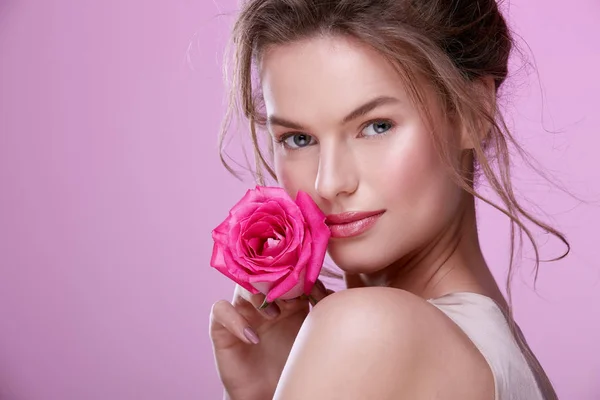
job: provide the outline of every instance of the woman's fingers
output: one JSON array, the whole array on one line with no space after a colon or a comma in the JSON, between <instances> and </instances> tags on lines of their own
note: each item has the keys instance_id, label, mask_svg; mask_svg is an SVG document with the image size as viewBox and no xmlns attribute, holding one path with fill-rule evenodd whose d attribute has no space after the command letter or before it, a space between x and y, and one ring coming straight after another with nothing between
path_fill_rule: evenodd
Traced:
<instances>
[{"instance_id":1,"label":"woman's fingers","mask_svg":"<svg viewBox=\"0 0 600 400\"><path fill-rule=\"evenodd\" d=\"M334 292L333 290L329 289L327 289L321 280L317 280L314 285L311 292L312 301L313 305Z\"/></svg>"},{"instance_id":2,"label":"woman's fingers","mask_svg":"<svg viewBox=\"0 0 600 400\"><path fill-rule=\"evenodd\" d=\"M241 286L237 285L235 290L233 303L235 307L239 307L241 313L251 321L257 312L260 315L267 319L272 319L276 318L280 315L281 311L276 303L271 303L268 307L261 309L260 308L263 304L265 299L265 295L260 293L256 294L252 294Z\"/></svg>"},{"instance_id":3,"label":"woman's fingers","mask_svg":"<svg viewBox=\"0 0 600 400\"><path fill-rule=\"evenodd\" d=\"M225 300L218 301L213 305L210 316L210 335L216 348L225 348L236 344L240 341L249 344L257 344L261 341L251 324L261 326L265 320L273 320L279 317L283 312L287 315L304 309L308 313L308 305L307 296L286 300L278 300L261 309L265 299L265 294L253 294L236 284L233 301L229 302ZM321 281L317 280L308 299L314 304L334 292L325 288Z\"/></svg>"},{"instance_id":4,"label":"woman's fingers","mask_svg":"<svg viewBox=\"0 0 600 400\"><path fill-rule=\"evenodd\" d=\"M220 348L228 347L234 344L239 340L248 344L258 344L260 340L257 333L252 328L248 322L235 308L231 303L225 300L222 300L215 303L212 308L210 316L210 335L215 347Z\"/></svg>"},{"instance_id":5,"label":"woman's fingers","mask_svg":"<svg viewBox=\"0 0 600 400\"><path fill-rule=\"evenodd\" d=\"M254 306L254 308L259 312L268 319L272 319L276 318L281 314L281 310L276 302L270 303L267 307L261 308L263 306L265 299L265 295L261 294L251 295L249 302Z\"/></svg>"},{"instance_id":6,"label":"woman's fingers","mask_svg":"<svg viewBox=\"0 0 600 400\"><path fill-rule=\"evenodd\" d=\"M291 299L279 299L266 307L262 308L265 299L265 295L260 293L253 294L237 284L234 295L233 305L249 322L256 323L257 314L268 320L272 320L278 318L283 313L287 314L296 312L304 308L308 307L308 302L314 305L327 296L335 292L326 288L321 280L317 280L314 285L309 296L303 295L297 298Z\"/></svg>"}]
</instances>

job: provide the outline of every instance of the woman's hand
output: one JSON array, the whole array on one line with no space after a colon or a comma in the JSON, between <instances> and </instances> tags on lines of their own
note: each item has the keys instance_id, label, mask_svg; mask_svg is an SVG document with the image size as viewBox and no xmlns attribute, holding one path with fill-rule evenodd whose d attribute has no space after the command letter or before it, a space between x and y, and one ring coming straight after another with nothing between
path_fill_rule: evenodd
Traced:
<instances>
[{"instance_id":1,"label":"woman's hand","mask_svg":"<svg viewBox=\"0 0 600 400\"><path fill-rule=\"evenodd\" d=\"M261 400L272 398L293 344L301 326L309 312L309 299L305 296L290 301L278 300L262 310L258 309L264 301L265 296L261 294L253 295L237 284L232 302L222 300L215 303L212 308L210 318L210 332L217 369L224 386L226 399ZM311 300L319 301L333 292L325 289L321 281L316 281L311 294Z\"/></svg>"}]
</instances>

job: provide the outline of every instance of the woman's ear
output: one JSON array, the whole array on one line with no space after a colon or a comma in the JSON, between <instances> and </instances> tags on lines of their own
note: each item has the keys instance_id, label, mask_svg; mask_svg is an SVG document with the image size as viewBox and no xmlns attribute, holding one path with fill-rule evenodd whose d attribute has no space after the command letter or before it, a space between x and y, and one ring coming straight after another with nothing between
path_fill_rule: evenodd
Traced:
<instances>
[{"instance_id":1,"label":"woman's ear","mask_svg":"<svg viewBox=\"0 0 600 400\"><path fill-rule=\"evenodd\" d=\"M473 88L477 93L477 98L481 103L480 105L486 114L493 119L496 113L496 91L495 82L492 77L487 76L487 77L480 78L472 82ZM485 141L489 135L492 125L492 121L482 117L481 115L477 115L477 140L481 143ZM476 146L473 142L474 135L468 130L470 128L461 123L461 148L464 150L472 149Z\"/></svg>"}]
</instances>

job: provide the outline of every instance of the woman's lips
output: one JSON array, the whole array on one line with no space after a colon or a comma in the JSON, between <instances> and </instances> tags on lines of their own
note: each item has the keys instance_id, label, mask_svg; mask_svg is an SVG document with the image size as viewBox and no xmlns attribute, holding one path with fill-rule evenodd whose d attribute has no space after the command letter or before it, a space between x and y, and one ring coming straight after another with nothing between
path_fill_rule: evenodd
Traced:
<instances>
[{"instance_id":1,"label":"woman's lips","mask_svg":"<svg viewBox=\"0 0 600 400\"><path fill-rule=\"evenodd\" d=\"M347 238L357 236L365 232L373 226L385 211L386 210L377 210L379 211L365 212L349 212L327 216L325 221L330 229L332 238Z\"/></svg>"}]
</instances>

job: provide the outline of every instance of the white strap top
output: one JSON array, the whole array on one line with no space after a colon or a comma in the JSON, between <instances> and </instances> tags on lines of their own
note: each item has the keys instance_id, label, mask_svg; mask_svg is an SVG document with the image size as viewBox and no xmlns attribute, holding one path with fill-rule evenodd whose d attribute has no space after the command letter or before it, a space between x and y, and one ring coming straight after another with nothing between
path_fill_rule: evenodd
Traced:
<instances>
[{"instance_id":1,"label":"white strap top","mask_svg":"<svg viewBox=\"0 0 600 400\"><path fill-rule=\"evenodd\" d=\"M443 312L459 326L479 350L490 366L494 379L496 400L543 400L544 398L526 359L514 338L504 314L493 299L476 293L459 292L428 300L432 304Z\"/></svg>"}]
</instances>

